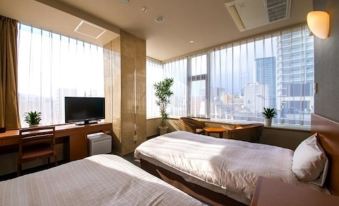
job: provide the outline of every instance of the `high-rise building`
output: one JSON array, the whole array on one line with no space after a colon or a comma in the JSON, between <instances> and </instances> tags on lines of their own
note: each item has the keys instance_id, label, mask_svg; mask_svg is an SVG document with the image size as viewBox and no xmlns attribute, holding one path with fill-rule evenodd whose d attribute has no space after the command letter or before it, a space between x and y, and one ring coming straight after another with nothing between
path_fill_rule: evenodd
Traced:
<instances>
[{"instance_id":1,"label":"high-rise building","mask_svg":"<svg viewBox=\"0 0 339 206\"><path fill-rule=\"evenodd\" d=\"M264 86L263 88L265 88L269 91L265 93L269 94L268 95L268 105L264 105L264 106L269 107L276 107L276 58L274 57L266 57L264 58L257 58L256 61L256 82Z\"/></svg>"},{"instance_id":2,"label":"high-rise building","mask_svg":"<svg viewBox=\"0 0 339 206\"><path fill-rule=\"evenodd\" d=\"M313 95L314 69L314 55L313 36L309 35L309 30L306 28L302 29L296 29L291 32L282 32L282 33L278 41L277 60L277 108L279 112L280 119L286 123L299 124L303 123L308 124L310 123L310 115L313 111L314 100Z\"/></svg>"}]
</instances>

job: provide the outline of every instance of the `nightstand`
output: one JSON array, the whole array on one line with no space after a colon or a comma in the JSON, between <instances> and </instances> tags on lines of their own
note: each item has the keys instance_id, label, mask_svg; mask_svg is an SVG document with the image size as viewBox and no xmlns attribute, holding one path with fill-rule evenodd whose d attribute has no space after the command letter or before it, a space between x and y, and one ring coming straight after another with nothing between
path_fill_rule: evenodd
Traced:
<instances>
[{"instance_id":1,"label":"nightstand","mask_svg":"<svg viewBox=\"0 0 339 206\"><path fill-rule=\"evenodd\" d=\"M288 184L276 179L271 179L260 177L258 180L256 188L254 195L252 199L251 206L326 206L339 206L339 197L337 196L329 195L303 185L296 185Z\"/></svg>"}]
</instances>

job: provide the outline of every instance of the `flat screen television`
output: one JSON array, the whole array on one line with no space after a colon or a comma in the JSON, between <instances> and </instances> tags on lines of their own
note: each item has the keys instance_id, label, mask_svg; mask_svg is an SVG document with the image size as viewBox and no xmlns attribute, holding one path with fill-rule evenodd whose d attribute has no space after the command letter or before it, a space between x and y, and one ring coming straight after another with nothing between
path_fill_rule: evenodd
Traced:
<instances>
[{"instance_id":1,"label":"flat screen television","mask_svg":"<svg viewBox=\"0 0 339 206\"><path fill-rule=\"evenodd\" d=\"M99 97L65 97L65 122L67 123L71 123L86 124L95 123L95 120L100 120L105 118L105 98Z\"/></svg>"}]
</instances>

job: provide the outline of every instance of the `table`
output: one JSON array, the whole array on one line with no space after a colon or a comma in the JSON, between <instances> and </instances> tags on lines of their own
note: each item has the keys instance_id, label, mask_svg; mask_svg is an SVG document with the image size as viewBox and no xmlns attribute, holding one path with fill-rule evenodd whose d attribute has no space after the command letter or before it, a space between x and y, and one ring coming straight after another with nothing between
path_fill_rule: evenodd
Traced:
<instances>
[{"instance_id":1,"label":"table","mask_svg":"<svg viewBox=\"0 0 339 206\"><path fill-rule=\"evenodd\" d=\"M228 131L224 128L220 127L206 127L204 128L203 129L205 133L205 135L209 135L214 133L219 134L219 137L222 138L223 138L223 136L224 132Z\"/></svg>"},{"instance_id":2,"label":"table","mask_svg":"<svg viewBox=\"0 0 339 206\"><path fill-rule=\"evenodd\" d=\"M59 125L55 127L55 137L56 141L63 139L65 139L68 146L68 150L69 156L68 158L70 161L82 159L88 156L89 152L88 151L88 144L87 135L90 134L100 132L108 133L112 135L112 123L107 123L102 123L93 124L85 125L77 125L73 124ZM19 130L9 130L4 133L0 133L0 149L4 148L8 146L17 146L19 142Z\"/></svg>"}]
</instances>

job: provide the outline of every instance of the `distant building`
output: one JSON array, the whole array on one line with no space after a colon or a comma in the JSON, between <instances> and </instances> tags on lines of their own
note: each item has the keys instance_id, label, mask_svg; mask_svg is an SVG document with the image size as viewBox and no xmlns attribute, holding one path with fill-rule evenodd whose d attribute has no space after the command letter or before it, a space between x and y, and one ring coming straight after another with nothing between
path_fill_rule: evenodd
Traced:
<instances>
[{"instance_id":1,"label":"distant building","mask_svg":"<svg viewBox=\"0 0 339 206\"><path fill-rule=\"evenodd\" d=\"M256 61L256 82L262 85L264 85L264 89L268 90L267 94L269 95L264 98L268 99L268 103L263 106L270 107L276 107L276 58L274 57L266 57L264 58L258 58L254 61Z\"/></svg>"},{"instance_id":2,"label":"distant building","mask_svg":"<svg viewBox=\"0 0 339 206\"><path fill-rule=\"evenodd\" d=\"M310 115L313 111L314 100L313 95L314 69L314 49L313 36L307 34L308 30L296 30L292 32L283 33L278 41L277 60L277 107L279 111L280 120L286 121L283 123L300 124L310 124Z\"/></svg>"}]
</instances>

